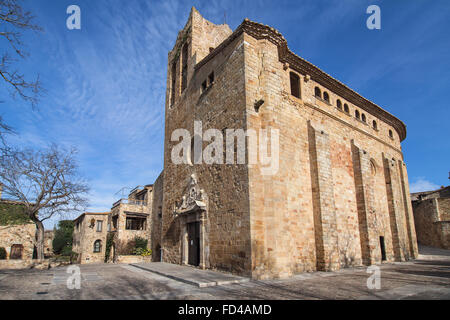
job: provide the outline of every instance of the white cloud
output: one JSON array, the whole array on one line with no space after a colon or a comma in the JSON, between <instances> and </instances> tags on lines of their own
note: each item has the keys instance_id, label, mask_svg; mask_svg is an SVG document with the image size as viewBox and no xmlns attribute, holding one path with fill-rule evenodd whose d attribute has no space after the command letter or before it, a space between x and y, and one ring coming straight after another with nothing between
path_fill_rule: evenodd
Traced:
<instances>
[{"instance_id":1,"label":"white cloud","mask_svg":"<svg viewBox=\"0 0 450 320\"><path fill-rule=\"evenodd\" d=\"M427 180L423 177L420 177L410 184L410 192L413 193L418 192L431 191L436 190L440 188L440 186L431 182Z\"/></svg>"}]
</instances>

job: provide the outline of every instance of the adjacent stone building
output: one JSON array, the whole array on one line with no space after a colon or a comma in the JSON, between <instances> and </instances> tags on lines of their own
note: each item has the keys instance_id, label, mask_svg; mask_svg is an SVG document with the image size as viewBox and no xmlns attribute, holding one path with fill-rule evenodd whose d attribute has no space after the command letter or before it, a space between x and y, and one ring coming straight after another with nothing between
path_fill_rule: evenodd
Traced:
<instances>
[{"instance_id":1,"label":"adjacent stone building","mask_svg":"<svg viewBox=\"0 0 450 320\"><path fill-rule=\"evenodd\" d=\"M150 232L152 228L152 220L150 216L152 211L153 195L153 185L147 185L143 187L137 187L131 191L127 199L122 199L113 204L109 218L109 223L111 227L110 231L116 233L115 238L116 244L120 242L125 243L138 237L146 239L150 242Z\"/></svg>"},{"instance_id":2,"label":"adjacent stone building","mask_svg":"<svg viewBox=\"0 0 450 320\"><path fill-rule=\"evenodd\" d=\"M419 244L446 249L450 249L450 186L433 191L430 191L411 194L412 205L414 214L414 218L417 235L417 240Z\"/></svg>"},{"instance_id":3,"label":"adjacent stone building","mask_svg":"<svg viewBox=\"0 0 450 320\"><path fill-rule=\"evenodd\" d=\"M98 213L88 213L84 213L74 220L74 226L72 251L78 254L78 263L84 264L91 263L101 263L105 261L105 249L107 234L107 225L110 212Z\"/></svg>"},{"instance_id":4,"label":"adjacent stone building","mask_svg":"<svg viewBox=\"0 0 450 320\"><path fill-rule=\"evenodd\" d=\"M162 261L162 223L163 194L163 179L164 173L161 173L155 182L153 186L153 192L152 211L151 218L152 220L151 237L152 262L158 262Z\"/></svg>"},{"instance_id":5,"label":"adjacent stone building","mask_svg":"<svg viewBox=\"0 0 450 320\"><path fill-rule=\"evenodd\" d=\"M178 264L189 264L203 268L218 269L256 278L286 277L299 272L322 270L335 270L346 266L379 263L383 261L403 261L416 257L418 252L406 167L400 143L406 138L406 128L403 122L291 51L282 35L275 29L246 19L234 32L226 24L216 25L206 20L193 8L185 27L180 31L173 50L168 54L168 70L166 100L164 170L158 181L157 202L154 206L152 246L162 248L162 261ZM209 129L215 129L231 139L225 148L236 151L239 143L232 135L228 136L230 130L261 133L261 129L270 129L269 134L278 133L279 161L272 175L264 174L265 162L250 163L250 159L261 159L261 149L255 154L249 137L245 146L245 164L204 163L196 152L197 147L205 149L218 135L203 138L199 145L195 137ZM177 129L187 129L193 137L185 165L173 163L173 149L181 142L172 136Z\"/></svg>"},{"instance_id":6,"label":"adjacent stone building","mask_svg":"<svg viewBox=\"0 0 450 320\"><path fill-rule=\"evenodd\" d=\"M152 220L151 215L153 204L153 185L147 185L143 187L137 187L131 191L127 199L121 199L114 203L110 212L100 213L84 213L74 221L73 246L72 250L78 254L78 262L83 264L88 263L117 262L132 261L121 257L132 254L133 248L129 245L137 238L141 238L148 241L148 247L150 247L151 241ZM109 250L107 255L108 237L112 236Z\"/></svg>"},{"instance_id":7,"label":"adjacent stone building","mask_svg":"<svg viewBox=\"0 0 450 320\"><path fill-rule=\"evenodd\" d=\"M35 251L36 226L26 214L24 211L24 204L19 201L10 200L2 198L3 186L0 182L0 248L3 248L6 252L6 261L0 262L0 268L19 268L26 265L33 259Z\"/></svg>"},{"instance_id":8,"label":"adjacent stone building","mask_svg":"<svg viewBox=\"0 0 450 320\"><path fill-rule=\"evenodd\" d=\"M6 260L32 260L35 248L36 226L27 216L23 211L23 203L17 201L5 200L0 200L0 248L5 248L7 255Z\"/></svg>"},{"instance_id":9,"label":"adjacent stone building","mask_svg":"<svg viewBox=\"0 0 450 320\"><path fill-rule=\"evenodd\" d=\"M36 226L27 215L24 210L25 206L23 202L13 200L3 199L2 194L3 188L0 183L0 247L6 251L6 259L0 261L0 268L11 269L18 269L34 267L39 267L39 261L35 260L37 256L36 243ZM53 242L54 233L50 230L46 230L44 234L44 257L47 258L53 256Z\"/></svg>"}]
</instances>

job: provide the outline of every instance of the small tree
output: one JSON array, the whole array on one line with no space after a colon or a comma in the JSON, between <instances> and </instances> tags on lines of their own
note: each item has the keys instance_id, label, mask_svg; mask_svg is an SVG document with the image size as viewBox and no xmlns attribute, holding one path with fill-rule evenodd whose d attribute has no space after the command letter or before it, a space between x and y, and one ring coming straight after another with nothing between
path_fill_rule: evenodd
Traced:
<instances>
[{"instance_id":1,"label":"small tree","mask_svg":"<svg viewBox=\"0 0 450 320\"><path fill-rule=\"evenodd\" d=\"M75 160L76 149L72 149L68 151L58 148L55 144L48 148L41 150L26 149L22 150L16 149L0 157L0 181L3 185L4 193L24 204L24 211L35 224L37 228L36 237L37 259L44 259L44 221L58 215L62 216L71 212L84 210L87 204L86 195L89 189L85 182L78 174L78 166Z\"/></svg>"},{"instance_id":2,"label":"small tree","mask_svg":"<svg viewBox=\"0 0 450 320\"><path fill-rule=\"evenodd\" d=\"M136 236L134 239L135 245L135 249L141 248L142 249L147 249L148 244L148 240L144 238Z\"/></svg>"},{"instance_id":3,"label":"small tree","mask_svg":"<svg viewBox=\"0 0 450 320\"><path fill-rule=\"evenodd\" d=\"M73 234L74 226L74 222L71 220L63 220L58 222L58 226L55 231L53 242L53 252L56 254L60 254L70 256L72 251Z\"/></svg>"}]
</instances>

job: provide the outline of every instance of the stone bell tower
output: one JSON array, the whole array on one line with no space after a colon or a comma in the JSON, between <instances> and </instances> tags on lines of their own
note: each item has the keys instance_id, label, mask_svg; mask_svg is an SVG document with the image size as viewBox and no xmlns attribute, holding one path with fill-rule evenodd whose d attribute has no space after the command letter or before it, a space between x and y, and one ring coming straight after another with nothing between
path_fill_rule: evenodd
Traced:
<instances>
[{"instance_id":1,"label":"stone bell tower","mask_svg":"<svg viewBox=\"0 0 450 320\"><path fill-rule=\"evenodd\" d=\"M179 33L173 49L168 53L168 66L166 98L166 108L171 107L186 96L184 94L194 73L195 65L199 62L224 41L232 32L229 26L225 24L219 25L214 24L204 19L196 9L192 7L188 20L185 26Z\"/></svg>"},{"instance_id":2,"label":"stone bell tower","mask_svg":"<svg viewBox=\"0 0 450 320\"><path fill-rule=\"evenodd\" d=\"M172 134L179 129L184 129L190 132L193 138L194 121L201 121L207 126L222 128L226 125L218 125L210 118L219 113L205 105L213 104L222 109L223 102L216 98L216 94L230 102L229 96L221 93L222 72L217 61L213 61L211 66L206 67L200 67L207 59L217 55L222 55L221 50L224 42L233 32L227 24L217 25L204 19L196 9L192 8L185 26L179 33L173 48L168 55L165 125L164 170L164 195L161 224L161 245L163 252L163 262L194 265L203 268L215 267L219 263L215 257L220 255L213 245L217 243L216 239L208 237L210 233L214 233L216 227L214 210L208 210L208 202L203 200L220 187L207 182L212 180L209 169L200 165L174 164L171 157L172 148L176 143L172 141ZM240 86L241 90L239 97L243 96L243 82ZM207 82L208 90L202 84Z\"/></svg>"}]
</instances>

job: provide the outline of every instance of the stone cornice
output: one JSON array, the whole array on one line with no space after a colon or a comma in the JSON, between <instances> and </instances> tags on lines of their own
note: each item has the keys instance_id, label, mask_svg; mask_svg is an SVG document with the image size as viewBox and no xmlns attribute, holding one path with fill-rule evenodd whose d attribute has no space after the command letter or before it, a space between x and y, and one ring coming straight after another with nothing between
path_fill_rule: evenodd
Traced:
<instances>
[{"instance_id":1,"label":"stone cornice","mask_svg":"<svg viewBox=\"0 0 450 320\"><path fill-rule=\"evenodd\" d=\"M338 95L393 127L399 135L401 142L406 138L406 125L400 120L374 103L363 97L356 92L332 77L314 65L293 53L289 48L286 40L279 31L271 27L245 19L243 23L220 45L194 67L196 70L204 65L220 52L225 47L244 32L249 35L258 40L265 39L275 44L278 48L279 58L280 62L288 64L290 68L298 72L303 75L309 75L312 80Z\"/></svg>"}]
</instances>

